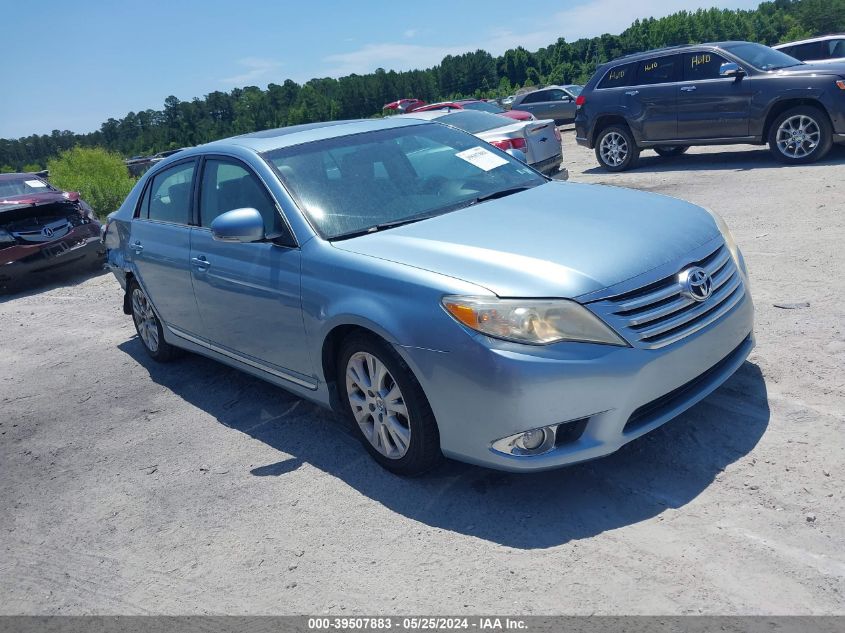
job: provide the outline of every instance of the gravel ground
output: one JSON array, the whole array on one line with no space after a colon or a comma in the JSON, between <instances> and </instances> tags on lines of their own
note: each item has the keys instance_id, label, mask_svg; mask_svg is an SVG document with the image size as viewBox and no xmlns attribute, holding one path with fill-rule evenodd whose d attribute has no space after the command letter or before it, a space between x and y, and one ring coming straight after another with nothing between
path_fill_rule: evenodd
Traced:
<instances>
[{"instance_id":1,"label":"gravel ground","mask_svg":"<svg viewBox=\"0 0 845 633\"><path fill-rule=\"evenodd\" d=\"M110 275L76 278L2 299L0 384L0 614L374 614L409 613L630 614L845 614L845 528L842 479L845 462L845 314L842 241L845 236L845 148L837 148L821 165L781 167L761 147L698 149L673 160L645 152L639 170L615 175L600 171L591 152L575 146L570 130L563 141L572 180L639 188L684 198L719 211L731 225L748 261L757 311L758 346L738 373L710 397L676 420L605 459L545 474L510 475L449 462L424 479L400 480L377 467L334 415L260 381L195 355L165 367L148 360L121 305L120 288Z\"/></svg>"}]
</instances>

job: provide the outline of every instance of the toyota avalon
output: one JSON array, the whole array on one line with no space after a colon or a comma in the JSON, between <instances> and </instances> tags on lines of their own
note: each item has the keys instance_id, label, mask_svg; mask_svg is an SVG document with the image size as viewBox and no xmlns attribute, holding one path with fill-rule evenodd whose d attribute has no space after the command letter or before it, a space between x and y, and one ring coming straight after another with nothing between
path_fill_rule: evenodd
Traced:
<instances>
[{"instance_id":1,"label":"toyota avalon","mask_svg":"<svg viewBox=\"0 0 845 633\"><path fill-rule=\"evenodd\" d=\"M743 363L753 345L753 310L744 260L726 225L715 213L673 198L618 188L551 181L510 155L458 129L434 122L395 117L383 120L328 122L258 132L184 150L156 165L143 176L104 230L109 266L124 289L123 311L132 316L142 346L155 361L170 361L184 348L258 376L347 416L373 458L390 471L411 476L428 470L443 456L505 470L524 471L548 469L605 455L663 424L712 392Z\"/></svg>"}]
</instances>

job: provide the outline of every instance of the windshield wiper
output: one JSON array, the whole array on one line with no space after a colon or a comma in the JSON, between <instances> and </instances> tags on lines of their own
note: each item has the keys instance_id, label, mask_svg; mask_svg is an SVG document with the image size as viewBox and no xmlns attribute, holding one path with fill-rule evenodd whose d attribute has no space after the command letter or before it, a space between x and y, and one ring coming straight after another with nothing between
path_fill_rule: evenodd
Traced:
<instances>
[{"instance_id":1,"label":"windshield wiper","mask_svg":"<svg viewBox=\"0 0 845 633\"><path fill-rule=\"evenodd\" d=\"M533 186L517 186L519 187L514 187L497 191L492 193L477 197L471 200L469 204L476 204L490 200L504 197L527 190L533 188Z\"/></svg>"},{"instance_id":2,"label":"windshield wiper","mask_svg":"<svg viewBox=\"0 0 845 633\"><path fill-rule=\"evenodd\" d=\"M413 223L433 217L439 214L427 214L425 215L415 216L388 222L381 223L362 229L342 234L331 238L331 241L346 239L378 232L383 230Z\"/></svg>"}]
</instances>

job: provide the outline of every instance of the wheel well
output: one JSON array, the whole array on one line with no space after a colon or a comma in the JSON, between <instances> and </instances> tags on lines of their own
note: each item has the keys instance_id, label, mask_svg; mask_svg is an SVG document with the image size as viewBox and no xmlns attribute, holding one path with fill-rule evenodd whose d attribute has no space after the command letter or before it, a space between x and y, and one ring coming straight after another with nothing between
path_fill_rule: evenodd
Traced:
<instances>
[{"instance_id":1,"label":"wheel well","mask_svg":"<svg viewBox=\"0 0 845 633\"><path fill-rule=\"evenodd\" d=\"M127 272L125 278L125 283L126 283L123 301L123 310L124 314L131 315L131 299L129 293L129 289L130 283L134 280L134 276L131 272Z\"/></svg>"},{"instance_id":2,"label":"wheel well","mask_svg":"<svg viewBox=\"0 0 845 633\"><path fill-rule=\"evenodd\" d=\"M323 343L321 359L324 379L328 388L331 406L335 411L340 411L340 402L336 379L337 369L338 352L344 340L354 333L363 333L374 337L383 338L371 330L357 325L340 325L331 330L326 337Z\"/></svg>"},{"instance_id":3,"label":"wheel well","mask_svg":"<svg viewBox=\"0 0 845 633\"><path fill-rule=\"evenodd\" d=\"M627 121L622 116L616 115L604 115L606 116L599 117L594 126L592 135L590 142L591 147L595 145L595 142L600 133L606 128L612 125L619 124L629 128Z\"/></svg>"},{"instance_id":4,"label":"wheel well","mask_svg":"<svg viewBox=\"0 0 845 633\"><path fill-rule=\"evenodd\" d=\"M819 102L813 99L791 99L775 103L769 111L766 118L763 129L762 141L766 142L769 136L771 126L776 118L785 111L798 106L806 106L815 108L822 112L827 118L830 124L830 118L824 106Z\"/></svg>"}]
</instances>

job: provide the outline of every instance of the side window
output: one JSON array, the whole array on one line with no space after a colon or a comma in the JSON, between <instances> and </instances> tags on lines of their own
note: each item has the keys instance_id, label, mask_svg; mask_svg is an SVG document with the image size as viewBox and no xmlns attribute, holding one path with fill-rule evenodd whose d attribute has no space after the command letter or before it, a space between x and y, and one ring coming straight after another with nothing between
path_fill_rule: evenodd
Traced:
<instances>
[{"instance_id":1,"label":"side window","mask_svg":"<svg viewBox=\"0 0 845 633\"><path fill-rule=\"evenodd\" d=\"M557 89L549 91L549 95L547 99L549 101L560 101L565 100L568 95L562 90Z\"/></svg>"},{"instance_id":2,"label":"side window","mask_svg":"<svg viewBox=\"0 0 845 633\"><path fill-rule=\"evenodd\" d=\"M800 60L814 60L827 58L829 49L826 42L822 41L818 41L798 45L793 48L792 52L788 53Z\"/></svg>"},{"instance_id":3,"label":"side window","mask_svg":"<svg viewBox=\"0 0 845 633\"><path fill-rule=\"evenodd\" d=\"M526 104L537 103L542 102L548 100L548 91L543 90L539 90L526 95L522 102Z\"/></svg>"},{"instance_id":4,"label":"side window","mask_svg":"<svg viewBox=\"0 0 845 633\"><path fill-rule=\"evenodd\" d=\"M598 86L599 89L606 88L612 88L623 87L631 85L634 71L634 64L630 63L611 68L605 75Z\"/></svg>"},{"instance_id":5,"label":"side window","mask_svg":"<svg viewBox=\"0 0 845 633\"><path fill-rule=\"evenodd\" d=\"M637 64L637 85L647 85L672 82L676 80L677 71L677 67L680 56L676 55L671 55L660 57L643 60Z\"/></svg>"},{"instance_id":6,"label":"side window","mask_svg":"<svg viewBox=\"0 0 845 633\"><path fill-rule=\"evenodd\" d=\"M177 165L161 172L154 176L142 203L140 217L152 220L182 224L189 224L192 186L195 167L195 162L190 162Z\"/></svg>"},{"instance_id":7,"label":"side window","mask_svg":"<svg viewBox=\"0 0 845 633\"><path fill-rule=\"evenodd\" d=\"M276 235L286 230L278 211L274 200L264 185L254 174L241 164L235 161L224 159L210 159L205 161L200 196L200 226L209 227L215 218L228 211L240 208L255 208L264 218L266 235Z\"/></svg>"},{"instance_id":8,"label":"side window","mask_svg":"<svg viewBox=\"0 0 845 633\"><path fill-rule=\"evenodd\" d=\"M723 57L711 52L697 52L693 53L686 53L682 56L683 60L683 80L688 81L712 79L719 78L721 65L727 62Z\"/></svg>"},{"instance_id":9,"label":"side window","mask_svg":"<svg viewBox=\"0 0 845 633\"><path fill-rule=\"evenodd\" d=\"M832 39L827 42L827 53L826 58L845 58L845 39Z\"/></svg>"}]
</instances>

